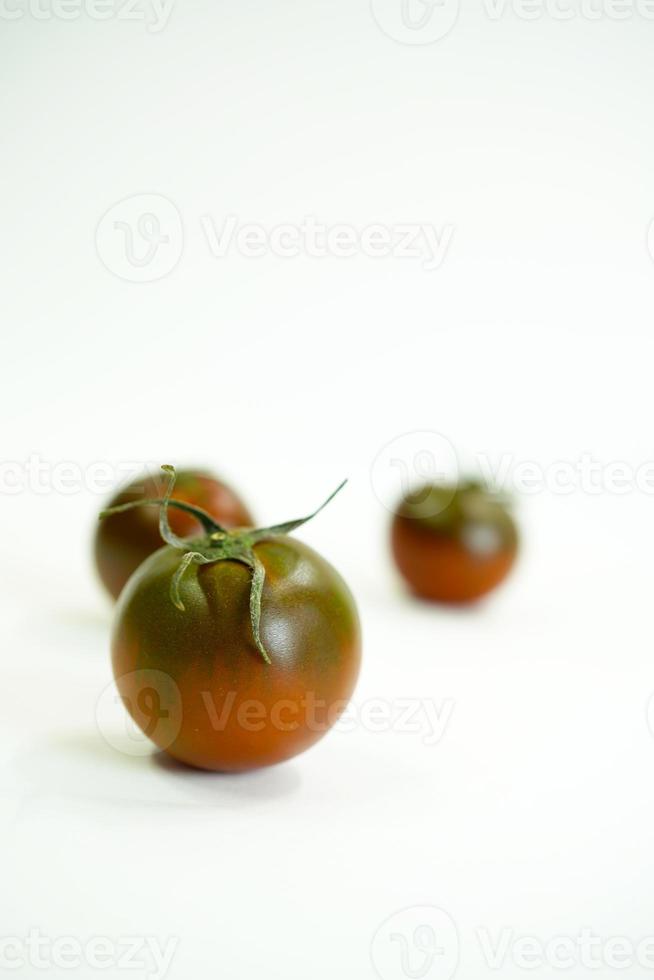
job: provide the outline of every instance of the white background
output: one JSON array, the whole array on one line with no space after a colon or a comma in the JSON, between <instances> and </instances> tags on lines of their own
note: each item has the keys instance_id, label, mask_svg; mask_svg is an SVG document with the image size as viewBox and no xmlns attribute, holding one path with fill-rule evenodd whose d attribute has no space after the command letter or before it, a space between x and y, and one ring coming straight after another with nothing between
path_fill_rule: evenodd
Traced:
<instances>
[{"instance_id":1,"label":"white background","mask_svg":"<svg viewBox=\"0 0 654 980\"><path fill-rule=\"evenodd\" d=\"M0 18L0 96L2 103L2 515L0 735L3 852L0 933L23 941L31 928L50 938L150 936L178 941L169 979L372 980L372 938L385 920L406 908L436 905L457 924L460 980L561 975L552 965L526 972L509 952L499 973L484 960L476 930L549 939L582 932L637 941L654 934L651 891L654 742L646 718L654 681L651 604L654 499L631 483L619 494L601 477L599 493L573 481L570 493L513 491L524 540L520 564L508 585L474 611L447 611L411 602L393 575L387 550L387 515L372 464L384 446L406 433L441 432L470 464L480 457L537 463L547 475L556 461L641 464L651 459L654 266L646 241L654 210L654 23L639 12L590 20L572 0L573 18L490 16L481 1L466 3L450 33L430 44L403 43L383 32L366 0L179 0L163 30L153 33L141 19ZM420 733L355 726L281 767L245 776L206 775L120 752L97 731L96 703L110 681L108 638L111 608L92 575L89 538L103 495L85 484L63 493L54 466L140 461L210 464L236 484L265 523L305 513L348 474L349 488L301 535L341 569L359 600L364 630L364 666L354 705L410 698L454 705L443 739L429 746ZM422 223L455 229L442 267L427 272L418 258L212 255L200 222L208 214L219 229L228 215L268 228L315 219L355 227ZM183 248L171 273L153 282L127 282L108 269L122 240L95 236L101 219L118 201L144 194L163 195L182 218ZM646 966L585 968L577 961L573 977L649 976ZM116 963L103 970L50 968L49 976L124 976ZM445 930L447 952L424 977L446 980L456 938ZM384 980L408 977L392 944L380 970ZM47 467L36 486L25 465L34 455ZM409 435L397 451L412 467L417 441ZM392 25L401 0L374 3ZM15 977L45 975L26 961Z\"/></svg>"}]
</instances>

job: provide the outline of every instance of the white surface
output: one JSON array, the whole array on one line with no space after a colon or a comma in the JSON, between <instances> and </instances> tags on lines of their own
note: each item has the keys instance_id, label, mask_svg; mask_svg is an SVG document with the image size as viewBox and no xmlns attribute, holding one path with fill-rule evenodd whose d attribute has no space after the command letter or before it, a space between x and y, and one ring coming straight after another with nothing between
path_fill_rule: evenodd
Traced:
<instances>
[{"instance_id":1,"label":"white surface","mask_svg":"<svg viewBox=\"0 0 654 980\"><path fill-rule=\"evenodd\" d=\"M497 975L484 958L477 930L550 940L590 929L606 943L620 935L635 943L650 935L654 742L647 726L647 703L653 688L651 605L654 500L643 492L535 492L518 505L526 543L510 585L474 612L448 612L413 604L395 583L385 547L387 514L370 485L372 463L386 444L404 433L434 429L472 458L482 453L547 467L589 453L605 467L619 460L637 466L651 457L654 268L646 235L654 214L652 108L654 23L643 19L491 20L478 4L464 8L452 33L430 46L401 45L383 34L365 2L185 2L156 35L137 22L38 21L31 15L0 25L4 187L2 224L3 460L22 464L33 453L49 463L208 462L235 481L265 521L303 514L349 473L350 487L302 536L329 557L348 579L360 603L365 635L364 668L354 703L422 699L453 710L442 740L429 746L421 734L367 729L333 733L308 754L281 767L242 777L207 776L116 752L96 730L95 704L109 681L109 607L91 576L87 543L101 497L87 490L64 495L51 485L2 496L0 743L4 857L0 933L22 942L32 928L53 939L138 936L178 941L168 978L372 979L371 943L384 921L406 907L435 906L446 952L427 973L415 948L412 976L448 978L458 929L460 980ZM427 273L415 259L211 256L199 222L203 214L272 226L314 215L325 223L453 225L453 240L441 269ZM115 203L138 194L163 194L182 215L185 247L174 270L154 283L125 282L105 269L93 245L99 220ZM420 911L393 921L372 949L385 980L403 980L399 939L430 916ZM570 975L645 977L647 967L587 969L577 960ZM113 959L104 970L51 968L50 976L123 976ZM516 979L526 972L509 952L499 975ZM557 977L562 970L544 965L531 975ZM45 975L27 962L13 976Z\"/></svg>"}]
</instances>

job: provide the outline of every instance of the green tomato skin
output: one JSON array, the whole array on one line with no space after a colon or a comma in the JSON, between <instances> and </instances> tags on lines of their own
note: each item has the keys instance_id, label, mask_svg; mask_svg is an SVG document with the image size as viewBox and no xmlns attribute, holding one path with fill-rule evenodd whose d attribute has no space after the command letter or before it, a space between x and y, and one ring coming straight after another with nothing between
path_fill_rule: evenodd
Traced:
<instances>
[{"instance_id":1,"label":"green tomato skin","mask_svg":"<svg viewBox=\"0 0 654 980\"><path fill-rule=\"evenodd\" d=\"M267 572L262 595L261 637L272 663L267 664L254 644L250 620L250 569L237 561L225 560L209 565L190 565L179 588L185 611L177 610L170 597L170 585L183 553L167 545L148 558L130 578L118 602L112 640L112 660L117 686L128 711L153 742L177 760L206 770L239 771L277 763L302 752L322 737L344 709L354 689L359 672L361 641L359 620L353 596L336 570L309 546L290 536L276 536L256 544L254 550Z\"/></svg>"}]
</instances>

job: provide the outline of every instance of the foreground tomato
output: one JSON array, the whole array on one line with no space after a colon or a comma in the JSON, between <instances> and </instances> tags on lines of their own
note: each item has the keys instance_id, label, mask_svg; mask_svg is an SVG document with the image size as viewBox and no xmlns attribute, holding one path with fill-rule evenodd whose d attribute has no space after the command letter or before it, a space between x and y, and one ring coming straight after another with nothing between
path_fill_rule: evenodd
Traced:
<instances>
[{"instance_id":1,"label":"foreground tomato","mask_svg":"<svg viewBox=\"0 0 654 980\"><path fill-rule=\"evenodd\" d=\"M159 507L154 505L127 510L113 514L100 523L95 536L94 551L96 566L102 582L113 597L117 598L130 576L146 558L160 548L162 544L159 528ZM173 498L210 511L224 527L247 526L253 523L250 513L234 491L215 477L207 473L196 471L179 471ZM116 495L109 503L109 508L162 497L165 484L159 477L145 475L131 483ZM174 533L181 537L200 534L201 526L191 513L175 510L170 516L170 524Z\"/></svg>"},{"instance_id":2,"label":"foreground tomato","mask_svg":"<svg viewBox=\"0 0 654 980\"><path fill-rule=\"evenodd\" d=\"M360 659L360 632L356 607L349 589L333 567L307 545L286 535L310 518L265 529L225 531L209 515L196 511L204 527L205 536L191 542L177 539L167 522L168 506L177 506L167 493L162 503L160 517L162 535L169 544L147 559L132 577L119 599L112 639L113 669L120 695L134 720L161 749L184 763L211 770L237 771L273 764L289 758L311 746L328 730L344 709L357 681Z\"/></svg>"},{"instance_id":3,"label":"foreground tomato","mask_svg":"<svg viewBox=\"0 0 654 980\"><path fill-rule=\"evenodd\" d=\"M402 500L394 516L391 529L392 549L398 568L414 592L423 598L452 603L473 601L490 592L506 577L516 558L518 543L516 527L507 508L498 497L477 483L467 483L459 486L427 485L408 495Z\"/></svg>"}]
</instances>

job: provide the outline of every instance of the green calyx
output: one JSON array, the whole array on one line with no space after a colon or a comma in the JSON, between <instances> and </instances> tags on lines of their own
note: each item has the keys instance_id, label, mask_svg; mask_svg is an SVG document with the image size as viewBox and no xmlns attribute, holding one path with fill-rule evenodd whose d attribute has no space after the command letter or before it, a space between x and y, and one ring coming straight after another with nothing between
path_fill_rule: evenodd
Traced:
<instances>
[{"instance_id":1,"label":"green calyx","mask_svg":"<svg viewBox=\"0 0 654 980\"><path fill-rule=\"evenodd\" d=\"M443 533L454 532L462 522L472 519L482 519L510 510L511 501L508 496L477 479L468 479L458 483L447 484L443 483L425 484L413 490L403 498L398 507L398 514L403 517L420 520L435 530Z\"/></svg>"},{"instance_id":2,"label":"green calyx","mask_svg":"<svg viewBox=\"0 0 654 980\"><path fill-rule=\"evenodd\" d=\"M254 641L265 662L270 664L271 660L262 642L260 634L261 603L266 570L254 551L255 544L273 536L288 534L313 518L330 502L348 481L344 480L319 508L306 517L265 528L226 529L204 510L191 504L171 498L176 478L175 468L171 465L163 465L162 470L169 475L169 482L163 498L139 500L107 509L100 514L100 519L141 506L156 505L160 506L159 527L162 538L167 544L183 553L183 557L171 583L170 592L171 599L177 610L186 611L180 593L180 585L184 575L191 564L206 565L225 560L237 561L248 567L252 573L250 593L250 617ZM204 529L204 537L191 541L178 537L170 528L168 513L170 507L183 511L195 517Z\"/></svg>"}]
</instances>

